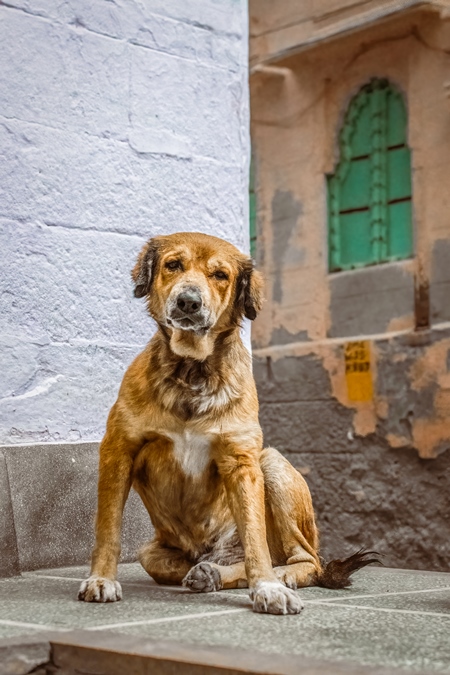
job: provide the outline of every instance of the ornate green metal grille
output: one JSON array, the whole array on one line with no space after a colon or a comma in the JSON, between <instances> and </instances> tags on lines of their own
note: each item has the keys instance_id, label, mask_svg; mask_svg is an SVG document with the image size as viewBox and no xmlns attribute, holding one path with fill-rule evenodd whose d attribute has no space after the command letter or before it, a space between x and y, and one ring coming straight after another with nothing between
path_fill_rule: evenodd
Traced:
<instances>
[{"instance_id":1,"label":"ornate green metal grille","mask_svg":"<svg viewBox=\"0 0 450 675\"><path fill-rule=\"evenodd\" d=\"M328 177L329 271L343 270L410 257L413 253L410 151L406 143L407 123L407 114L401 93L394 89L387 80L375 79L363 87L349 105L339 139L340 161L335 173Z\"/></svg>"}]
</instances>

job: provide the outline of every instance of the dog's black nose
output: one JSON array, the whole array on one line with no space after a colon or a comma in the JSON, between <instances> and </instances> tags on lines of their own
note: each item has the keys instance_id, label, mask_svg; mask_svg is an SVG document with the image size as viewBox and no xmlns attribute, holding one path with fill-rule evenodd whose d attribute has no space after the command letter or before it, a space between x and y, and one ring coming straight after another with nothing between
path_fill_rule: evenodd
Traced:
<instances>
[{"instance_id":1,"label":"dog's black nose","mask_svg":"<svg viewBox=\"0 0 450 675\"><path fill-rule=\"evenodd\" d=\"M202 304L202 300L200 295L198 291L191 289L181 292L177 299L177 306L183 313L188 314L192 314L196 312L201 308Z\"/></svg>"}]
</instances>

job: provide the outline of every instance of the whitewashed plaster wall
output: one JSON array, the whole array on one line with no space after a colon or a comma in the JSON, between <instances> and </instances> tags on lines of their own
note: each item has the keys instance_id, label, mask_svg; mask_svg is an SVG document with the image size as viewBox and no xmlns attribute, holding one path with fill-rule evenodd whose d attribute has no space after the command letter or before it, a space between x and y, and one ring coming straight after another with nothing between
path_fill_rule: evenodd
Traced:
<instances>
[{"instance_id":1,"label":"whitewashed plaster wall","mask_svg":"<svg viewBox=\"0 0 450 675\"><path fill-rule=\"evenodd\" d=\"M140 247L150 235L187 230L201 231L224 237L245 250L248 246L247 181L248 171L247 0L5 0L0 7L0 215L1 219L0 406L0 444L97 440L103 433L108 409L114 401L124 370L149 338L153 329L142 302L133 298L129 273Z\"/></svg>"}]
</instances>

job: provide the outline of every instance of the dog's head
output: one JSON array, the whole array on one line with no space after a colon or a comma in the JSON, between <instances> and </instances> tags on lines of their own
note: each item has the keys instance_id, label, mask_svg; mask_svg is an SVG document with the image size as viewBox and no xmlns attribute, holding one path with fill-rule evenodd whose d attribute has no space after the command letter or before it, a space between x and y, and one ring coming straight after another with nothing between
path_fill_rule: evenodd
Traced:
<instances>
[{"instance_id":1,"label":"dog's head","mask_svg":"<svg viewBox=\"0 0 450 675\"><path fill-rule=\"evenodd\" d=\"M177 354L204 358L211 353L214 335L238 325L243 316L255 320L262 303L262 277L253 267L252 261L231 244L219 238L199 233L179 233L171 235L155 237L145 245L132 272L136 297L147 297L149 312L158 324L168 329L171 335L171 346Z\"/></svg>"}]
</instances>

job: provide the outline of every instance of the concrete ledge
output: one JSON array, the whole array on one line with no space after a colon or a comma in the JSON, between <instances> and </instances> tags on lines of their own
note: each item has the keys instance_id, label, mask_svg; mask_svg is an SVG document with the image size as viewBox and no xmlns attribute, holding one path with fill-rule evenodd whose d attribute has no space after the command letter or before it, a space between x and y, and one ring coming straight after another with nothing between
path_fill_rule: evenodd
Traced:
<instances>
[{"instance_id":1,"label":"concrete ledge","mask_svg":"<svg viewBox=\"0 0 450 675\"><path fill-rule=\"evenodd\" d=\"M45 674L45 666L49 663L51 647L48 635L42 634L38 634L34 636L4 639L0 640L0 675L25 675L32 672L40 674L39 666L43 666L42 674Z\"/></svg>"},{"instance_id":2,"label":"concrete ledge","mask_svg":"<svg viewBox=\"0 0 450 675\"><path fill-rule=\"evenodd\" d=\"M110 633L103 635L93 634L86 631L74 631L62 634L42 633L33 638L0 640L0 675L25 675L29 673L71 675L82 672L86 675L122 675L126 673L151 673L155 675L171 675L175 673L182 675L236 675L241 672L250 675L340 675L400 675L409 671L380 667L366 666L346 661L333 662L289 655L283 656L223 648L208 648L152 641L135 636Z\"/></svg>"},{"instance_id":3,"label":"concrete ledge","mask_svg":"<svg viewBox=\"0 0 450 675\"><path fill-rule=\"evenodd\" d=\"M17 446L5 446L0 449L0 505L5 516L0 522L0 542L2 549L0 576L7 576L28 570L85 563L89 560L94 540L94 522L96 506L98 443L78 443ZM149 517L136 493L132 492L125 508L122 541L122 561L132 561L139 546L151 537L152 529Z\"/></svg>"}]
</instances>

